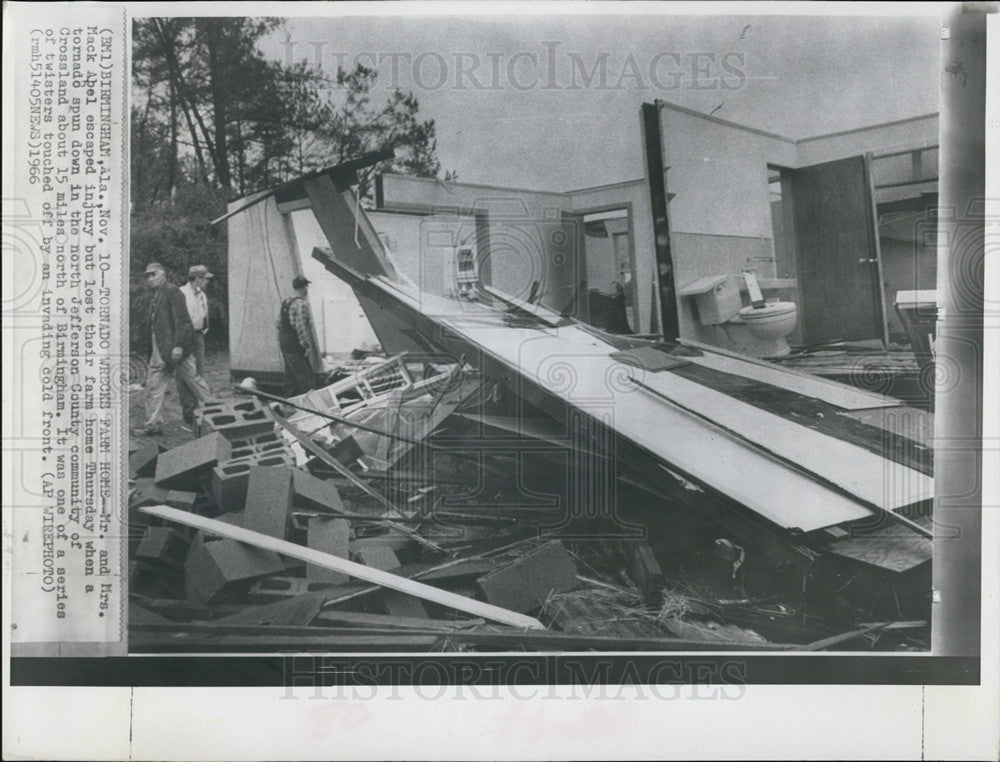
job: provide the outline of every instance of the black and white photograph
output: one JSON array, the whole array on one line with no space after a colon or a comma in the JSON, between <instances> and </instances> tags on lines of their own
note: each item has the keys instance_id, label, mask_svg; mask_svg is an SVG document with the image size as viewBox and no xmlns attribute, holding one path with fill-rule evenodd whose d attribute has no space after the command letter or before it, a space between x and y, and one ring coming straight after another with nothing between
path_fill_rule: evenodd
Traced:
<instances>
[{"instance_id":1,"label":"black and white photograph","mask_svg":"<svg viewBox=\"0 0 1000 762\"><path fill-rule=\"evenodd\" d=\"M933 543L935 340L939 185L938 18L685 18L653 24L641 17L599 19L414 19L394 33L395 19L147 18L133 22L131 131L130 340L146 368L130 389L129 634L132 653L186 650L474 651L767 650L927 651L930 647Z\"/></svg>"},{"instance_id":2,"label":"black and white photograph","mask_svg":"<svg viewBox=\"0 0 1000 762\"><path fill-rule=\"evenodd\" d=\"M224 758L248 738L194 745L214 725L201 717L177 743L137 688L268 689L276 714L249 702L243 716L302 730L302 746L259 746L259 758L309 758L342 732L337 758L410 757L387 739L359 740L376 722L357 691L450 689L464 714L482 690L557 687L661 702L692 690L706 722L728 702L748 714L774 686L909 692L892 750L842 727L827 753L758 731L743 750L729 732L717 755L948 757L995 747L997 731L925 745L955 707L931 689L978 690L996 678L996 424L992 383L996 293L988 274L997 211L985 184L990 157L986 41L992 4L532 4L95 4L94 20L33 22L17 2L22 41L4 57L5 89L25 104L4 126L6 147L4 208L5 418L5 577L10 570L9 685L127 687L128 758ZM465 739L448 730L438 757L684 756L713 753L592 738L600 702L563 723L519 705L485 708ZM543 745L468 745L511 721Z\"/></svg>"}]
</instances>

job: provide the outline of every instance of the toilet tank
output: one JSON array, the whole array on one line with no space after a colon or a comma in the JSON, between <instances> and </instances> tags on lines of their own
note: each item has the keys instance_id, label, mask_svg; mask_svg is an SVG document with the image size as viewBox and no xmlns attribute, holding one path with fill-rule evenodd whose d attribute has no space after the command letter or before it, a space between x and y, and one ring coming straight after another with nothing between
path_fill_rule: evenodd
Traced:
<instances>
[{"instance_id":1,"label":"toilet tank","mask_svg":"<svg viewBox=\"0 0 1000 762\"><path fill-rule=\"evenodd\" d=\"M743 305L740 293L740 275L729 275L710 276L697 280L680 290L679 295L694 300L697 315L702 325L714 325L724 323L736 316Z\"/></svg>"}]
</instances>

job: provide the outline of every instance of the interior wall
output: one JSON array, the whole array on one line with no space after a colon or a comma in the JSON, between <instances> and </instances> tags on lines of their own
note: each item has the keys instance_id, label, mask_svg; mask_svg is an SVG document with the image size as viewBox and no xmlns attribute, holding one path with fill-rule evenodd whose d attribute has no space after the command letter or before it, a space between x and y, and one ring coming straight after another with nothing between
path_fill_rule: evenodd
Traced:
<instances>
[{"instance_id":1,"label":"interior wall","mask_svg":"<svg viewBox=\"0 0 1000 762\"><path fill-rule=\"evenodd\" d=\"M938 144L938 114L932 114L900 122L885 124L838 134L801 139L797 144L796 166L806 166L872 152L877 154Z\"/></svg>"},{"instance_id":2,"label":"interior wall","mask_svg":"<svg viewBox=\"0 0 1000 762\"><path fill-rule=\"evenodd\" d=\"M761 278L794 279L794 256L787 251L774 252L771 198L767 188L768 165L792 169L870 152L877 154L935 145L938 140L938 115L929 115L854 131L800 140L770 134L666 104L661 104L662 137L669 204L672 255L678 290L703 277L750 269ZM932 283L930 257L915 244L883 240L883 260L890 326L894 327L891 303L898 283ZM689 298L679 299L681 335L726 346L728 342L717 329L701 326ZM900 166L875 167L888 172L883 179L876 173L876 183L906 178L910 159L906 155L897 161ZM936 152L925 152L921 177L937 177ZM794 281L785 280L783 291L764 295L797 300L798 292ZM787 218L792 208L783 182L782 202L777 211Z\"/></svg>"},{"instance_id":3,"label":"interior wall","mask_svg":"<svg viewBox=\"0 0 1000 762\"><path fill-rule=\"evenodd\" d=\"M368 216L385 248L389 257L400 273L427 293L444 296L455 291L454 253L460 248L477 251L476 222L475 217L450 214L424 215L378 212L369 212Z\"/></svg>"},{"instance_id":4,"label":"interior wall","mask_svg":"<svg viewBox=\"0 0 1000 762\"><path fill-rule=\"evenodd\" d=\"M570 208L568 196L563 194L438 181L433 179L396 175L383 175L378 207L382 210L426 214L451 214L473 219L475 214L487 214L489 237L488 252L479 252L486 260L481 269L487 284L518 298L527 299L536 280L539 284L539 303L556 310L562 310L575 291L577 284L586 279L575 245L577 239L566 231L563 216Z\"/></svg>"},{"instance_id":5,"label":"interior wall","mask_svg":"<svg viewBox=\"0 0 1000 762\"><path fill-rule=\"evenodd\" d=\"M665 106L661 111L662 137L667 190L671 197L668 210L675 281L679 290L704 277L753 271L762 279L776 277L767 165L792 166L796 161L795 145L792 141ZM696 315L692 299L683 296L679 301L681 336L718 343L718 332L701 324Z\"/></svg>"}]
</instances>

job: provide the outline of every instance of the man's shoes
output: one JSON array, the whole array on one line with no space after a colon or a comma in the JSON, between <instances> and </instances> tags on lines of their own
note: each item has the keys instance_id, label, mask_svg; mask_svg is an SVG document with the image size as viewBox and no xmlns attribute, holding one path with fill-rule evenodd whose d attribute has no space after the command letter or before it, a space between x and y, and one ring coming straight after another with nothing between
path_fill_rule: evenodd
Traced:
<instances>
[{"instance_id":1,"label":"man's shoes","mask_svg":"<svg viewBox=\"0 0 1000 762\"><path fill-rule=\"evenodd\" d=\"M144 435L151 436L161 436L163 433L163 428L157 425L147 425L142 430Z\"/></svg>"}]
</instances>

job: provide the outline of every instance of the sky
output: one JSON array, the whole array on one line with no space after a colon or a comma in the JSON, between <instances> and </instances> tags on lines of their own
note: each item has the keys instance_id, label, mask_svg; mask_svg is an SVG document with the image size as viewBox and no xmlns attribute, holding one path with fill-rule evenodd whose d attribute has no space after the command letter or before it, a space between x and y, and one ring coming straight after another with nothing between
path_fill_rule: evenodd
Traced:
<instances>
[{"instance_id":1,"label":"sky","mask_svg":"<svg viewBox=\"0 0 1000 762\"><path fill-rule=\"evenodd\" d=\"M359 61L376 68L381 76L374 95L386 97L394 86L417 95L422 116L436 121L439 157L444 169L457 171L461 182L561 191L641 178L644 174L639 113L641 104L659 99L796 139L936 112L942 75L940 60L941 18L934 16L779 16L767 15L653 16L565 15L479 16L294 18L261 46L265 54L289 61L307 60L330 73Z\"/></svg>"}]
</instances>

